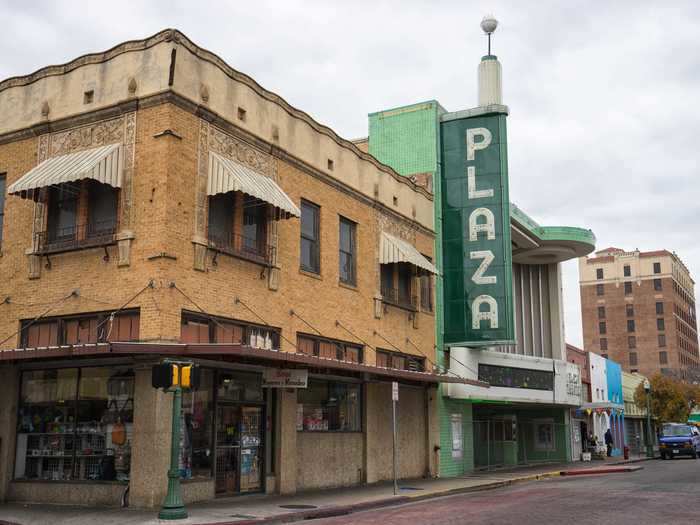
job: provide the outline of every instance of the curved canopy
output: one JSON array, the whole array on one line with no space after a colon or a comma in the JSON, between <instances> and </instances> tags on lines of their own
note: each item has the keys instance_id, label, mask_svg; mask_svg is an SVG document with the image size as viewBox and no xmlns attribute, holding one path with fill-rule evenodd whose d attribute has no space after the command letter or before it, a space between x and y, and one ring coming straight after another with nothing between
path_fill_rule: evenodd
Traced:
<instances>
[{"instance_id":1,"label":"curved canopy","mask_svg":"<svg viewBox=\"0 0 700 525\"><path fill-rule=\"evenodd\" d=\"M36 190L58 184L73 182L84 179L92 179L119 189L122 184L122 160L120 143L109 145L47 159L32 169L8 188L8 193L17 195L23 198L35 198L39 196Z\"/></svg>"},{"instance_id":2,"label":"curved canopy","mask_svg":"<svg viewBox=\"0 0 700 525\"><path fill-rule=\"evenodd\" d=\"M211 151L209 157L209 172L207 186L207 195L212 196L218 194L238 191L257 198L270 204L290 216L300 217L300 210L279 186L276 182L270 178L256 172L244 165L224 157Z\"/></svg>"},{"instance_id":3,"label":"curved canopy","mask_svg":"<svg viewBox=\"0 0 700 525\"><path fill-rule=\"evenodd\" d=\"M393 236L382 231L380 243L380 264L387 264L405 262L425 270L434 274L438 273L434 265L425 257L412 245L406 241Z\"/></svg>"}]
</instances>

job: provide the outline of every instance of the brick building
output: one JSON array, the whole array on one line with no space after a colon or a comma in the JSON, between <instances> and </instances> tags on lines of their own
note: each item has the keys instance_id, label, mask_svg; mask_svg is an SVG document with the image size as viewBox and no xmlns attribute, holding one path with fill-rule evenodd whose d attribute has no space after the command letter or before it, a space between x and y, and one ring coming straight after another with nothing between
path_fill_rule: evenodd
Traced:
<instances>
[{"instance_id":1,"label":"brick building","mask_svg":"<svg viewBox=\"0 0 700 525\"><path fill-rule=\"evenodd\" d=\"M618 248L610 248L596 252L593 256L580 258L579 265L584 344L585 348L620 363L626 372L637 372L649 376L657 372L676 374L683 378L698 371L700 365L694 292L694 283L687 268L676 254L665 250L645 252L636 251L628 252Z\"/></svg>"},{"instance_id":2,"label":"brick building","mask_svg":"<svg viewBox=\"0 0 700 525\"><path fill-rule=\"evenodd\" d=\"M173 29L0 83L0 298L0 500L117 504L128 484L133 506L159 506L166 491L173 396L151 388L151 367L165 357L188 358L202 366L202 388L184 395L180 468L186 502L245 492L292 493L302 490L373 482L391 477L391 380L401 383L398 417L401 477L418 477L437 473L436 447L440 444L436 388L439 381L463 381L436 374L433 281L434 214L432 192L397 173ZM263 374L294 368L308 381L308 388L264 388Z\"/></svg>"}]
</instances>

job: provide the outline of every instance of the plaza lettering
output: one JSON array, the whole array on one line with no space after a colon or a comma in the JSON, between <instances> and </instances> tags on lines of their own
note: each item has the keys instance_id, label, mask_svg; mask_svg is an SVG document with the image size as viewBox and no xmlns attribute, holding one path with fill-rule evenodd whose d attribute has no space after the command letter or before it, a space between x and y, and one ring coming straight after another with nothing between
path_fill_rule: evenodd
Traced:
<instances>
[{"instance_id":1,"label":"plaza lettering","mask_svg":"<svg viewBox=\"0 0 700 525\"><path fill-rule=\"evenodd\" d=\"M488 241L496 241L494 212L486 206L480 206L471 212L468 222L468 236L469 242L477 242L480 234ZM480 294L473 301L471 305L472 323L472 330L481 330L481 320L487 321L488 326L492 329L498 329L498 304L495 298L488 294ZM481 259L481 263L470 279L478 286L491 285L497 284L497 277L484 275L495 258L492 250L480 250L469 251L469 259ZM488 148L492 141L492 134L487 128L479 127L466 130L467 154L467 161L474 161L476 152ZM474 200L492 198L494 194L494 188L484 188L478 189L478 180L475 166L468 166L467 171L467 178L468 200Z\"/></svg>"}]
</instances>

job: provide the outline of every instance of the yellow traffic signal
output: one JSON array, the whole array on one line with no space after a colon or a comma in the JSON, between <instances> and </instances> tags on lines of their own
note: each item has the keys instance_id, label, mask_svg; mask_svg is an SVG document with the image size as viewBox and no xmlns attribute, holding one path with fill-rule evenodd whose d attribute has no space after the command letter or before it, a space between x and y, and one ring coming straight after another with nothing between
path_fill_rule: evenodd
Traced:
<instances>
[{"instance_id":1,"label":"yellow traffic signal","mask_svg":"<svg viewBox=\"0 0 700 525\"><path fill-rule=\"evenodd\" d=\"M192 365L185 365L181 367L181 371L180 386L183 388L191 388L191 374L193 367Z\"/></svg>"}]
</instances>

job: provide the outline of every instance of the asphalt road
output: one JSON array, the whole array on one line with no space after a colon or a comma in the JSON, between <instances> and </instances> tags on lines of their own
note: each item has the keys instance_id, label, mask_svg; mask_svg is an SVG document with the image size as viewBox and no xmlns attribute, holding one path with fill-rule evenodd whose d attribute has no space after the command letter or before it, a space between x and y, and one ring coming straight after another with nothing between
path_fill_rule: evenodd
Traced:
<instances>
[{"instance_id":1,"label":"asphalt road","mask_svg":"<svg viewBox=\"0 0 700 525\"><path fill-rule=\"evenodd\" d=\"M357 513L347 516L312 521L317 525L345 524L362 525L378 524L385 525L454 524L534 525L559 524L574 525L595 524L618 525L662 525L700 522L700 460L676 459L672 461L657 460L640 463L644 468L638 472L600 475L552 478L489 491L444 497L400 506Z\"/></svg>"}]
</instances>

